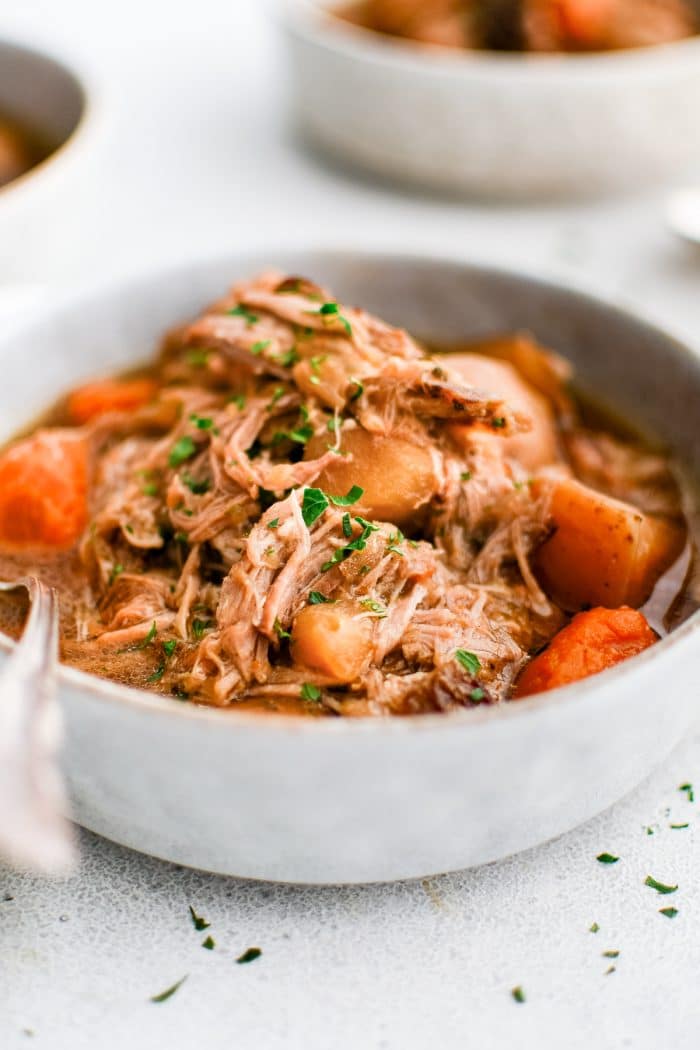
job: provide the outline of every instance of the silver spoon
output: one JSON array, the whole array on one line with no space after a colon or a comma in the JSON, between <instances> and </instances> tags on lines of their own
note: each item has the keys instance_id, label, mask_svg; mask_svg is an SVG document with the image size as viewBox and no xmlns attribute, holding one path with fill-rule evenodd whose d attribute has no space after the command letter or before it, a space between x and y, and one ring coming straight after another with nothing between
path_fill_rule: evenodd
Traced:
<instances>
[{"instance_id":1,"label":"silver spoon","mask_svg":"<svg viewBox=\"0 0 700 1050\"><path fill-rule=\"evenodd\" d=\"M31 575L12 582L0 582L0 592L25 587L29 594L31 607L22 637L0 671L0 858L14 865L50 873L70 871L76 856L72 826L66 818L66 795L56 757L61 737L60 711L56 699L56 672L58 652L58 604L56 592Z\"/></svg>"}]
</instances>

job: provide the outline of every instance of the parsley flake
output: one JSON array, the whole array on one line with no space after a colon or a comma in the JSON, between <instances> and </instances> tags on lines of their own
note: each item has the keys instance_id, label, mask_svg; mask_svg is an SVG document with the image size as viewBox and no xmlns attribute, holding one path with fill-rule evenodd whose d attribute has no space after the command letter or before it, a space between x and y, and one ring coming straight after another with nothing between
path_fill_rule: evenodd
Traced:
<instances>
[{"instance_id":1,"label":"parsley flake","mask_svg":"<svg viewBox=\"0 0 700 1050\"><path fill-rule=\"evenodd\" d=\"M241 964L247 964L259 958L262 954L262 950L257 947L250 947L243 954L236 959L236 963Z\"/></svg>"},{"instance_id":2,"label":"parsley flake","mask_svg":"<svg viewBox=\"0 0 700 1050\"><path fill-rule=\"evenodd\" d=\"M325 318L339 321L342 325L349 337L352 337L352 327L350 323L340 312L340 308L338 302L327 302L322 305L318 311L318 314Z\"/></svg>"},{"instance_id":3,"label":"parsley flake","mask_svg":"<svg viewBox=\"0 0 700 1050\"><path fill-rule=\"evenodd\" d=\"M659 913L663 915L668 918L675 918L678 913L678 909L672 906L659 909Z\"/></svg>"},{"instance_id":4,"label":"parsley flake","mask_svg":"<svg viewBox=\"0 0 700 1050\"><path fill-rule=\"evenodd\" d=\"M360 605L376 615L379 618L386 618L388 614L385 606L378 601L370 598L360 600Z\"/></svg>"},{"instance_id":5,"label":"parsley flake","mask_svg":"<svg viewBox=\"0 0 700 1050\"><path fill-rule=\"evenodd\" d=\"M277 529L279 525L279 517L272 519L267 525L267 528L271 530Z\"/></svg>"},{"instance_id":6,"label":"parsley flake","mask_svg":"<svg viewBox=\"0 0 700 1050\"><path fill-rule=\"evenodd\" d=\"M343 507L350 506L359 501L364 494L364 489L354 484L345 496L337 496L329 495L328 498L332 504L338 507Z\"/></svg>"},{"instance_id":7,"label":"parsley flake","mask_svg":"<svg viewBox=\"0 0 700 1050\"><path fill-rule=\"evenodd\" d=\"M469 651L462 649L458 649L455 653L455 658L462 667L468 672L473 675L477 674L481 669L482 665L477 655Z\"/></svg>"},{"instance_id":8,"label":"parsley flake","mask_svg":"<svg viewBox=\"0 0 700 1050\"><path fill-rule=\"evenodd\" d=\"M175 468L192 457L196 451L196 446L191 436L185 435L176 442L170 451L168 459L170 467Z\"/></svg>"},{"instance_id":9,"label":"parsley flake","mask_svg":"<svg viewBox=\"0 0 700 1050\"><path fill-rule=\"evenodd\" d=\"M326 495L321 489L311 488L305 488L304 493L301 511L303 520L308 528L325 512L329 505L329 501Z\"/></svg>"},{"instance_id":10,"label":"parsley flake","mask_svg":"<svg viewBox=\"0 0 700 1050\"><path fill-rule=\"evenodd\" d=\"M480 703L484 699L485 695L485 691L481 687L477 687L472 689L469 695L472 702L476 703Z\"/></svg>"},{"instance_id":11,"label":"parsley flake","mask_svg":"<svg viewBox=\"0 0 700 1050\"><path fill-rule=\"evenodd\" d=\"M683 823L681 824L670 824L669 827L674 830L686 829L689 827L689 823Z\"/></svg>"},{"instance_id":12,"label":"parsley flake","mask_svg":"<svg viewBox=\"0 0 700 1050\"><path fill-rule=\"evenodd\" d=\"M185 975L164 991L150 998L150 1002L158 1004L166 1001L175 994L186 980L189 975Z\"/></svg>"},{"instance_id":13,"label":"parsley flake","mask_svg":"<svg viewBox=\"0 0 700 1050\"><path fill-rule=\"evenodd\" d=\"M303 683L301 690L301 694L302 699L312 701L317 701L321 699L321 689L310 683Z\"/></svg>"},{"instance_id":14,"label":"parsley flake","mask_svg":"<svg viewBox=\"0 0 700 1050\"><path fill-rule=\"evenodd\" d=\"M157 633L157 625L155 620L154 620L147 634L142 641L136 644L134 648L138 650L144 649L151 645L155 638Z\"/></svg>"},{"instance_id":15,"label":"parsley flake","mask_svg":"<svg viewBox=\"0 0 700 1050\"><path fill-rule=\"evenodd\" d=\"M692 783L685 783L680 785L678 789L680 791L686 793L688 801L692 803L695 799L694 798L694 789Z\"/></svg>"},{"instance_id":16,"label":"parsley flake","mask_svg":"<svg viewBox=\"0 0 700 1050\"><path fill-rule=\"evenodd\" d=\"M466 470L468 471L463 471L460 475L460 479L463 481L468 481L470 480L472 476L471 471Z\"/></svg>"},{"instance_id":17,"label":"parsley flake","mask_svg":"<svg viewBox=\"0 0 700 1050\"><path fill-rule=\"evenodd\" d=\"M194 349L187 352L186 357L186 362L193 367L203 367L207 365L210 353L210 351L201 349Z\"/></svg>"},{"instance_id":18,"label":"parsley flake","mask_svg":"<svg viewBox=\"0 0 700 1050\"><path fill-rule=\"evenodd\" d=\"M198 915L193 907L189 905L189 910L194 927L198 931L202 931L210 927L210 923L205 920L202 916Z\"/></svg>"},{"instance_id":19,"label":"parsley flake","mask_svg":"<svg viewBox=\"0 0 700 1050\"><path fill-rule=\"evenodd\" d=\"M202 943L202 947L208 950L213 950L215 946L215 942L212 936L208 935Z\"/></svg>"},{"instance_id":20,"label":"parsley flake","mask_svg":"<svg viewBox=\"0 0 700 1050\"><path fill-rule=\"evenodd\" d=\"M515 986L511 991L511 995L515 1002L519 1004L524 1004L526 1001L526 997L523 988L520 986Z\"/></svg>"},{"instance_id":21,"label":"parsley flake","mask_svg":"<svg viewBox=\"0 0 700 1050\"><path fill-rule=\"evenodd\" d=\"M597 922L593 922L589 928L589 932L594 933L594 934L598 932L599 932L600 928L599 924Z\"/></svg>"},{"instance_id":22,"label":"parsley flake","mask_svg":"<svg viewBox=\"0 0 700 1050\"><path fill-rule=\"evenodd\" d=\"M321 604L332 603L332 600L324 595L318 591L310 591L308 599L309 604L314 605Z\"/></svg>"},{"instance_id":23,"label":"parsley flake","mask_svg":"<svg viewBox=\"0 0 700 1050\"><path fill-rule=\"evenodd\" d=\"M355 389L348 399L352 402L358 400L364 392L364 384L359 380L351 376L350 382L354 385Z\"/></svg>"},{"instance_id":24,"label":"parsley flake","mask_svg":"<svg viewBox=\"0 0 700 1050\"><path fill-rule=\"evenodd\" d=\"M193 635L196 640L200 640L209 629L213 626L212 621L195 618L192 622L192 629Z\"/></svg>"},{"instance_id":25,"label":"parsley flake","mask_svg":"<svg viewBox=\"0 0 700 1050\"><path fill-rule=\"evenodd\" d=\"M596 857L596 859L599 863L609 865L614 864L618 862L620 858L607 852L603 852Z\"/></svg>"},{"instance_id":26,"label":"parsley flake","mask_svg":"<svg viewBox=\"0 0 700 1050\"><path fill-rule=\"evenodd\" d=\"M604 958L614 959L618 958L620 954L620 950L607 950L601 953Z\"/></svg>"},{"instance_id":27,"label":"parsley flake","mask_svg":"<svg viewBox=\"0 0 700 1050\"><path fill-rule=\"evenodd\" d=\"M108 586L110 586L114 583L118 576L124 572L124 567L121 563L116 563L112 568L108 580Z\"/></svg>"},{"instance_id":28,"label":"parsley flake","mask_svg":"<svg viewBox=\"0 0 700 1050\"><path fill-rule=\"evenodd\" d=\"M271 339L254 342L251 348L251 353L257 356L263 353L271 344Z\"/></svg>"},{"instance_id":29,"label":"parsley flake","mask_svg":"<svg viewBox=\"0 0 700 1050\"><path fill-rule=\"evenodd\" d=\"M679 885L673 885L663 884L649 875L646 878L644 884L649 887L655 890L660 894L665 895L671 894L677 891Z\"/></svg>"},{"instance_id":30,"label":"parsley flake","mask_svg":"<svg viewBox=\"0 0 700 1050\"><path fill-rule=\"evenodd\" d=\"M210 488L210 480L206 478L205 479L197 480L187 473L181 474L181 479L185 486L195 495L201 495L206 493Z\"/></svg>"},{"instance_id":31,"label":"parsley flake","mask_svg":"<svg viewBox=\"0 0 700 1050\"><path fill-rule=\"evenodd\" d=\"M246 323L246 327L251 327L257 323L259 319L257 315L254 314L242 304L238 304L235 308L226 311L228 315L243 318Z\"/></svg>"},{"instance_id":32,"label":"parsley flake","mask_svg":"<svg viewBox=\"0 0 700 1050\"><path fill-rule=\"evenodd\" d=\"M280 623L279 619L275 619L273 627L278 636L280 640L291 638L290 632L286 631Z\"/></svg>"}]
</instances>

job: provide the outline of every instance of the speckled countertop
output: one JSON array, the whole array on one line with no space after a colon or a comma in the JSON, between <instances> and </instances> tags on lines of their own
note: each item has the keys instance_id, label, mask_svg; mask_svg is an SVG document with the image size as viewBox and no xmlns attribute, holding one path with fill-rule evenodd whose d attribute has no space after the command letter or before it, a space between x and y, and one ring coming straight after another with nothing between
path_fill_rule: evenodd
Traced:
<instances>
[{"instance_id":1,"label":"speckled countertop","mask_svg":"<svg viewBox=\"0 0 700 1050\"><path fill-rule=\"evenodd\" d=\"M197 874L134 854L85 834L80 871L64 883L0 872L0 1046L5 1050L37 1045L55 1050L182 1047L330 1050L378 1050L555 1048L565 1050L696 1050L700 1042L700 833L695 826L700 803L690 803L679 785L700 780L700 735L694 735L631 797L590 824L547 846L479 870L414 883L346 889L269 886ZM459 204L364 182L306 155L287 129L283 65L263 3L202 0L195 7L161 2L62 0L60 21L52 0L28 0L0 12L0 32L66 47L95 67L102 82L101 178L95 194L75 202L77 236L69 246L48 236L31 278L38 284L76 283L170 259L243 245L283 244L416 246L525 268L577 282L634 307L700 346L700 254L674 241L664 228L659 194L613 202L530 208ZM643 884L648 874L680 888L666 897ZM187 974L188 980L164 1003L148 1001ZM260 946L263 955L244 966L235 959L250 946ZM205 932L194 930L188 905L212 924ZM595 861L603 850L621 857L614 866ZM521 985L527 1002L518 1005L510 992ZM679 909L673 919L658 913L665 906ZM208 934L217 942L211 951L201 946Z\"/></svg>"}]
</instances>

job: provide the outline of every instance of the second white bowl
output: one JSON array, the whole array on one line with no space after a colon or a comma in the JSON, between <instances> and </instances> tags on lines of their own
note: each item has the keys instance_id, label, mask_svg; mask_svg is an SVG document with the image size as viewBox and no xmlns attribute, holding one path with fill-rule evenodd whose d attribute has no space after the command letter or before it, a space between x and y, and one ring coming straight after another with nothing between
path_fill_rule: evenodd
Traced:
<instances>
[{"instance_id":1,"label":"second white bowl","mask_svg":"<svg viewBox=\"0 0 700 1050\"><path fill-rule=\"evenodd\" d=\"M459 51L394 39L345 23L328 13L337 4L324 0L284 0L283 12L298 118L307 137L340 158L383 176L446 190L501 197L595 193L673 179L700 162L700 37L658 47L589 55L533 55Z\"/></svg>"}]
</instances>

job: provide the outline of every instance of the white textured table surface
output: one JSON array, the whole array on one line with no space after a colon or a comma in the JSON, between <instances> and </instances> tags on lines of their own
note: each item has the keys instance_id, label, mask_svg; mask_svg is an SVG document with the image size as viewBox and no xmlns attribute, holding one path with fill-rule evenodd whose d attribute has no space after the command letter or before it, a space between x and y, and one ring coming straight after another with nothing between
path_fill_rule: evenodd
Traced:
<instances>
[{"instance_id":1,"label":"white textured table surface","mask_svg":"<svg viewBox=\"0 0 700 1050\"><path fill-rule=\"evenodd\" d=\"M697 808L677 787L695 779L700 797L700 739L691 737L647 783L612 811L555 843L481 870L418 883L350 889L302 889L245 883L183 871L84 835L81 871L68 881L56 883L0 871L0 1047L36 1045L63 1050L200 1046L320 1050L451 1048L696 1049L700 1043L700 884L700 835L695 826ZM307 156L287 129L282 60L260 2L201 0L197 5L75 0L27 0L0 12L0 32L60 45L89 60L103 81L101 178L97 191L77 212L73 249L48 237L33 277L39 282L68 283L146 267L157 260L241 246L282 244L415 246L527 268L580 283L634 306L697 344L700 321L700 256L672 240L663 227L660 196L572 207L490 208L436 200L361 181ZM206 951L188 916L188 904L210 921L216 948ZM647 874L680 887L673 896L662 897L643 884ZM190 978L171 999L158 1005L147 1000L187 973ZM263 956L246 966L235 965L236 956L256 944ZM619 864L604 867L594 859L603 850L620 856ZM518 1006L509 993L522 984L528 1001ZM673 904L679 914L670 920L657 910Z\"/></svg>"}]
</instances>

